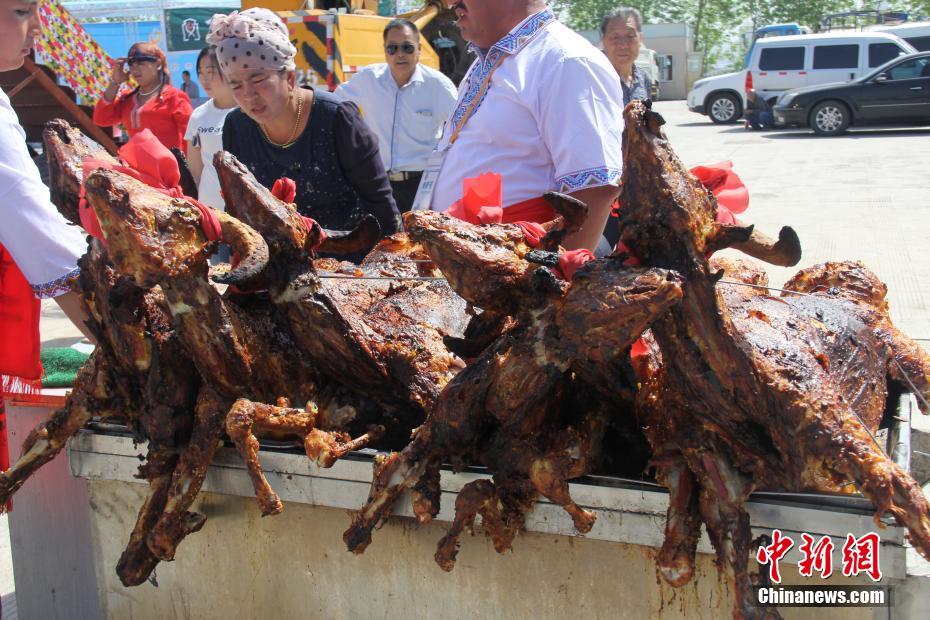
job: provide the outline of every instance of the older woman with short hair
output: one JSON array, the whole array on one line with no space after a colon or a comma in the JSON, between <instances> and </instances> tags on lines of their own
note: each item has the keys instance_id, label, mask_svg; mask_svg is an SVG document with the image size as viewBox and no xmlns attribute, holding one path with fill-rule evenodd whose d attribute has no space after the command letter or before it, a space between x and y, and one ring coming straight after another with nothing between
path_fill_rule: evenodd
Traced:
<instances>
[{"instance_id":1,"label":"older woman with short hair","mask_svg":"<svg viewBox=\"0 0 930 620\"><path fill-rule=\"evenodd\" d=\"M606 55L621 79L624 106L629 104L631 100L645 100L651 98L652 81L644 71L635 65L643 42L642 29L642 16L637 9L629 7L620 7L613 10L603 18L600 27L603 47Z\"/></svg>"},{"instance_id":2,"label":"older woman with short hair","mask_svg":"<svg viewBox=\"0 0 930 620\"><path fill-rule=\"evenodd\" d=\"M400 230L400 219L379 154L377 138L364 123L355 104L340 101L328 92L297 85L294 57L296 51L280 18L267 9L253 8L245 11L213 16L207 42L215 46L221 70L240 108L228 114L223 130L223 148L234 155L253 172L259 182L269 188L281 177L292 178L296 184L296 205L301 214L314 218L326 229L350 229L365 215L370 213L377 219L385 236Z\"/></svg>"}]
</instances>

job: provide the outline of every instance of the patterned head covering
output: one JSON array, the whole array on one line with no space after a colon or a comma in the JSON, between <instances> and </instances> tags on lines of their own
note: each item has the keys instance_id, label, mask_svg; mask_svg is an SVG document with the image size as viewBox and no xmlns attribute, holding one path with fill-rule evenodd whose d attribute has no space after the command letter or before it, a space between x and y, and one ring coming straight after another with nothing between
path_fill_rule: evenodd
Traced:
<instances>
[{"instance_id":1,"label":"patterned head covering","mask_svg":"<svg viewBox=\"0 0 930 620\"><path fill-rule=\"evenodd\" d=\"M267 70L271 71L294 70L296 66L294 61L297 51L289 39L287 27L276 14L266 8L251 8L241 12L234 11L228 15L215 14L211 20L209 32L206 39L207 43L215 46L221 70L225 73L235 69Z\"/></svg>"}]
</instances>

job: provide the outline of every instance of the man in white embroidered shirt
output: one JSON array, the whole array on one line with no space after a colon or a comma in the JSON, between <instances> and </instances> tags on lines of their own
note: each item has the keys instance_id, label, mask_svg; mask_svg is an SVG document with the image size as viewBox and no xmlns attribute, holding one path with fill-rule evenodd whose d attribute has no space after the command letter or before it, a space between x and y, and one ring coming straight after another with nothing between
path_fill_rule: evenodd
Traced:
<instances>
[{"instance_id":1,"label":"man in white embroidered shirt","mask_svg":"<svg viewBox=\"0 0 930 620\"><path fill-rule=\"evenodd\" d=\"M336 97L355 102L361 109L366 122L378 137L381 157L389 178L398 208L402 213L410 209L427 161L438 140L443 123L454 108L457 96L456 88L448 78L438 71L419 64L420 50L419 32L416 25L406 19L394 19L388 23L383 32L386 63L367 66L335 90Z\"/></svg>"},{"instance_id":2,"label":"man in white embroidered shirt","mask_svg":"<svg viewBox=\"0 0 930 620\"><path fill-rule=\"evenodd\" d=\"M571 195L589 205L589 217L582 230L565 240L568 249L596 249L617 193L621 171L622 91L619 79L603 53L559 22L541 0L459 0L453 4L461 32L478 56L460 87L460 97L429 164L414 207L445 211L463 196L463 181L489 171L502 176L504 221L548 219L541 196L551 189Z\"/></svg>"}]
</instances>

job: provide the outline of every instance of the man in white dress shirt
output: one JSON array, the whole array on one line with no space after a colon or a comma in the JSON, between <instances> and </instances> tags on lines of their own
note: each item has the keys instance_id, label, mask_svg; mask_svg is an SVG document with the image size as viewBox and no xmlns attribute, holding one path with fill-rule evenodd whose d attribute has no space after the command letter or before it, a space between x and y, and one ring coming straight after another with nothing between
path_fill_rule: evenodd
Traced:
<instances>
[{"instance_id":1,"label":"man in white dress shirt","mask_svg":"<svg viewBox=\"0 0 930 620\"><path fill-rule=\"evenodd\" d=\"M413 23L404 19L395 19L387 24L383 33L386 63L367 66L335 90L335 94L342 99L355 102L361 109L366 122L378 137L380 154L391 183L398 209L402 212L409 211L429 155L435 147L444 122L456 104L457 92L452 82L440 72L419 64L420 50L419 31Z\"/></svg>"},{"instance_id":2,"label":"man in white dress shirt","mask_svg":"<svg viewBox=\"0 0 930 620\"><path fill-rule=\"evenodd\" d=\"M617 194L621 172L622 91L618 76L603 53L559 22L543 0L458 0L453 6L463 36L478 56L462 83L458 103L430 160L414 207L445 211L462 197L464 180L490 171L502 176L504 222L522 219L541 221L551 216L540 196L551 189L571 195L589 205L589 217L583 229L566 240L566 247L595 250Z\"/></svg>"}]
</instances>

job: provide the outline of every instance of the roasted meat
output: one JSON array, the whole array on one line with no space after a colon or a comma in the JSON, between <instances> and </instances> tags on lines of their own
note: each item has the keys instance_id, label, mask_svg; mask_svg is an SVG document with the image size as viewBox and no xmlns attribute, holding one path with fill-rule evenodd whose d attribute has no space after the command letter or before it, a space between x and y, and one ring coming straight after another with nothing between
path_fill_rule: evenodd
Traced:
<instances>
[{"instance_id":1,"label":"roasted meat","mask_svg":"<svg viewBox=\"0 0 930 620\"><path fill-rule=\"evenodd\" d=\"M172 560L179 542L203 520L187 511L197 494L225 427L224 423L235 400L243 398L258 402L305 402L309 397L323 394L316 384L316 374L301 355L287 331L276 320L277 312L266 296L223 296L207 281L207 258L215 243L208 241L201 226L204 215L187 200L172 198L119 172L101 170L92 174L86 183L87 197L101 223L115 267L141 286L161 285L175 326L205 384L198 398L190 441L182 452L173 475L164 512L150 532L146 543L157 558ZM226 214L217 212L224 238L243 258L226 279L232 282L252 279L265 268L268 258L266 243L251 228ZM318 435L325 432L315 427L318 417L300 408L289 420L293 425L277 424L275 430L303 437L308 434L308 420ZM258 458L247 446L254 436L237 434L237 445L246 460ZM255 488L259 498L267 498L270 488L262 477ZM280 510L280 503L264 502L261 506L266 514ZM248 464L252 470L261 472L257 462Z\"/></svg>"},{"instance_id":2,"label":"roasted meat","mask_svg":"<svg viewBox=\"0 0 930 620\"><path fill-rule=\"evenodd\" d=\"M456 502L456 517L448 535L440 542L435 559L444 570L452 570L460 535L481 514L498 552L509 548L538 492L566 509L579 531L588 532L596 517L573 502L569 494L567 481L586 472L604 422L597 409L566 419L560 406L562 391L573 361L608 349L625 350L651 321L680 299L680 289L675 277L665 270L627 269L617 258L591 263L578 272L571 285L556 277L549 267L531 263L517 254L524 249L515 237L506 252L498 247L484 255L481 250L488 238L509 238L511 226L473 226L438 213L414 212L405 215L406 226L415 239L428 227L430 242L425 246L437 264L443 264L443 256L468 257L475 262L464 271L479 272L485 262L504 261L525 285L511 288L509 294L521 296L521 311L514 326L446 386L425 424L415 432L413 441L402 451L377 459L369 499L343 537L351 551L361 553L371 541L371 530L390 513L394 501L405 489L413 489L414 510L421 523L430 520L438 511L438 475L440 463L481 462L494 473L494 481L480 480L465 486ZM466 297L478 280L467 278L456 282ZM593 304L597 320L585 324ZM443 239L461 251L456 253L444 246Z\"/></svg>"},{"instance_id":3,"label":"roasted meat","mask_svg":"<svg viewBox=\"0 0 930 620\"><path fill-rule=\"evenodd\" d=\"M113 164L119 163L105 148L62 119L55 119L46 124L43 134L44 147L49 169L49 186L51 200L66 219L75 224L80 224L79 201L83 179L83 171L84 159L89 158Z\"/></svg>"},{"instance_id":4,"label":"roasted meat","mask_svg":"<svg viewBox=\"0 0 930 620\"><path fill-rule=\"evenodd\" d=\"M317 225L303 221L292 205L284 204L256 181L253 175L229 153L217 153L215 162L231 213L259 231L273 249L272 258L260 281L267 282L272 299L285 313L302 351L324 375L380 403L385 408L394 441L404 441L430 410L444 386L465 364L445 346L445 337L461 337L469 318L465 303L432 269L424 251L402 234L381 241L360 265L327 259L313 262L320 236ZM321 249L332 251L336 238L327 230Z\"/></svg>"},{"instance_id":5,"label":"roasted meat","mask_svg":"<svg viewBox=\"0 0 930 620\"><path fill-rule=\"evenodd\" d=\"M662 355L662 367L650 392L665 412L671 436L649 436L657 453L676 445L695 480L698 510L718 553L719 560L736 593L735 617L761 617L770 612L754 607L747 570L749 543L748 518L742 506L751 491L761 485L800 489L851 481L877 506L876 518L888 511L908 530L911 541L924 555L930 553L930 508L918 484L883 453L854 407L880 404L888 371L888 349L874 332L887 327L887 322L870 323L840 296L749 296L745 304L729 308L715 283L723 274L712 272L706 256L712 251L747 239L750 229L717 225L715 221L716 204L711 194L680 164L661 130L661 117L636 101L625 110L623 209L620 214L621 239L645 265L677 270L684 279L684 299L651 326ZM674 465L661 476L677 490L672 506L693 506L693 499L682 497L681 461L670 460ZM669 515L669 524L688 524L692 516ZM855 374L855 381L841 382L843 365ZM680 569L666 571L674 581L683 582ZM674 540L691 541L686 526ZM682 557L670 547L664 557Z\"/></svg>"}]
</instances>

